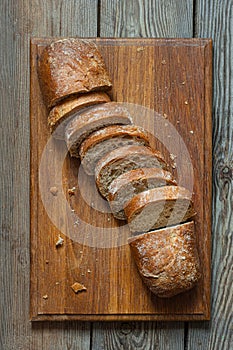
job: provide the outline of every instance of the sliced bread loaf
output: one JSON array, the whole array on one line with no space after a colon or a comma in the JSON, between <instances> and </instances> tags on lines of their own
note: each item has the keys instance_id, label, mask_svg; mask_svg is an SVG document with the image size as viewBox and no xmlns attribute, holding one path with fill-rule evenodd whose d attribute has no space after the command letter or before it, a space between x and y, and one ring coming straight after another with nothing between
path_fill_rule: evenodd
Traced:
<instances>
[{"instance_id":1,"label":"sliced bread loaf","mask_svg":"<svg viewBox=\"0 0 233 350\"><path fill-rule=\"evenodd\" d=\"M130 115L126 108L125 108L120 104L116 102L110 102L96 106L88 108L87 110L81 113L77 113L67 125L66 127L65 136L66 143L71 155L79 158L79 148L81 144L84 140L87 137L93 132L102 128L106 126L118 124L132 124L132 120Z\"/></svg>"},{"instance_id":2,"label":"sliced bread loaf","mask_svg":"<svg viewBox=\"0 0 233 350\"><path fill-rule=\"evenodd\" d=\"M200 269L193 222L183 224L149 232L129 239L129 244L139 272L144 282L155 295L164 298L170 297L186 291L194 287L200 277Z\"/></svg>"},{"instance_id":3,"label":"sliced bread loaf","mask_svg":"<svg viewBox=\"0 0 233 350\"><path fill-rule=\"evenodd\" d=\"M105 91L110 89L112 85L103 59L95 44L95 43L82 39L74 38L69 39L62 39L53 42L44 49L38 62L38 72L41 89L45 102L48 108L52 107L68 96L94 91Z\"/></svg>"},{"instance_id":4,"label":"sliced bread loaf","mask_svg":"<svg viewBox=\"0 0 233 350\"><path fill-rule=\"evenodd\" d=\"M66 126L76 112L88 107L94 105L110 102L110 97L106 93L102 92L92 92L90 93L83 94L77 97L71 97L63 101L52 109L49 114L48 119L48 125L53 136L58 139L65 139L65 130Z\"/></svg>"},{"instance_id":5,"label":"sliced bread loaf","mask_svg":"<svg viewBox=\"0 0 233 350\"><path fill-rule=\"evenodd\" d=\"M156 167L166 169L167 165L164 159L159 151L155 151L148 147L142 146L125 146L114 150L108 153L102 158L98 162L95 169L95 173L96 183L99 190L103 197L105 197L108 195L109 187L112 181L122 174L130 170L136 169L144 167Z\"/></svg>"},{"instance_id":6,"label":"sliced bread loaf","mask_svg":"<svg viewBox=\"0 0 233 350\"><path fill-rule=\"evenodd\" d=\"M94 175L96 163L107 153L113 150L123 146L130 145L149 145L149 135L147 131L142 128L138 126L126 125L114 125L112 126L108 126L97 131L92 133L81 145L79 153L80 155L82 165L85 171L89 175Z\"/></svg>"},{"instance_id":7,"label":"sliced bread loaf","mask_svg":"<svg viewBox=\"0 0 233 350\"><path fill-rule=\"evenodd\" d=\"M173 225L184 222L195 215L195 214L191 200L191 193L185 188L177 186L163 186L165 187L156 188L140 193L133 197L128 203L125 208L125 215L128 221L129 227L132 232L146 232L153 229L165 227L168 225Z\"/></svg>"},{"instance_id":8,"label":"sliced bread loaf","mask_svg":"<svg viewBox=\"0 0 233 350\"><path fill-rule=\"evenodd\" d=\"M176 185L177 183L173 178L171 173L162 169L156 168L140 168L138 169L129 171L121 175L111 182L107 198L109 202L112 212L115 218L122 220L126 219L124 211L124 208L129 201L137 194L146 190L163 186L172 185Z\"/></svg>"}]
</instances>

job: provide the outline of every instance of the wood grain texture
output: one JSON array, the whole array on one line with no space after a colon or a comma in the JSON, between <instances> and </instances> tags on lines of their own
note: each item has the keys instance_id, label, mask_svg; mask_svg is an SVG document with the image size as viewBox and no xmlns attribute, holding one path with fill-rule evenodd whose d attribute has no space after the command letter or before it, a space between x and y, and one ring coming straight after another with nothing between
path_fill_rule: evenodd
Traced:
<instances>
[{"instance_id":1,"label":"wood grain texture","mask_svg":"<svg viewBox=\"0 0 233 350\"><path fill-rule=\"evenodd\" d=\"M88 349L90 342L90 327L88 323L73 325L63 324L57 325L39 324L32 329L29 320L29 226L29 132L29 38L33 36L56 36L60 35L73 36L97 36L97 1L89 0L79 1L79 7L75 0L65 1L60 0L52 1L22 0L17 2L10 0L2 0L0 4L0 22L1 50L0 61L1 65L0 78L0 96L1 134L0 143L1 151L4 161L0 163L1 173L1 200L0 259L1 267L0 272L1 288L0 307L1 323L0 348L6 350L42 349L46 350L59 349Z\"/></svg>"},{"instance_id":2,"label":"wood grain texture","mask_svg":"<svg viewBox=\"0 0 233 350\"><path fill-rule=\"evenodd\" d=\"M199 37L211 37L214 41L214 77L213 85L214 89L213 104L213 214L212 229L213 233L212 256L212 279L213 283L212 292L212 315L211 322L204 325L199 323L191 323L189 328L187 349L208 349L214 350L220 349L227 350L233 348L233 295L232 291L233 279L233 272L232 268L233 262L233 212L232 208L233 188L233 90L232 70L233 52L231 41L233 36L233 23L232 19L233 7L233 1L202 1L198 0L197 3L195 21L196 19L195 34Z\"/></svg>"},{"instance_id":3,"label":"wood grain texture","mask_svg":"<svg viewBox=\"0 0 233 350\"><path fill-rule=\"evenodd\" d=\"M123 349L132 350L136 349L145 350L160 349L158 350L177 349L183 349L184 339L184 329L182 321L174 323L170 322L129 322L131 323L123 322L121 323L94 323L94 327L92 341L92 350L119 349Z\"/></svg>"},{"instance_id":4,"label":"wood grain texture","mask_svg":"<svg viewBox=\"0 0 233 350\"><path fill-rule=\"evenodd\" d=\"M148 37L187 38L192 37L193 31L193 0L187 0L174 1L170 0L157 1L145 0L116 0L101 0L100 17L100 37Z\"/></svg>"}]
</instances>

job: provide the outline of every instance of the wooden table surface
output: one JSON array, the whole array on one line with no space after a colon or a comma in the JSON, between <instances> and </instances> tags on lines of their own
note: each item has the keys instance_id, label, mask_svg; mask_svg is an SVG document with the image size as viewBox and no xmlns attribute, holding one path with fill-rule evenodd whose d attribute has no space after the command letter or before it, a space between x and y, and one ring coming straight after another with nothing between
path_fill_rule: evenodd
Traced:
<instances>
[{"instance_id":1,"label":"wooden table surface","mask_svg":"<svg viewBox=\"0 0 233 350\"><path fill-rule=\"evenodd\" d=\"M233 56L232 41L233 27L232 23L233 7L233 0L166 0L160 1L138 0L30 0L1 0L0 5L0 68L1 76L0 80L1 154L4 161L0 163L1 169L1 184L0 275L0 313L1 321L0 350L16 350L115 349L127 349L220 350L233 348L232 306L233 302L232 284L233 244L232 186L233 170L233 130L233 91L232 68ZM29 274L30 270L29 245L29 107L29 41L32 36L41 37L51 36L120 37L199 37L212 38L214 47L213 120L213 194L212 291L211 322L126 322L120 323L44 322L33 324L29 322Z\"/></svg>"}]
</instances>

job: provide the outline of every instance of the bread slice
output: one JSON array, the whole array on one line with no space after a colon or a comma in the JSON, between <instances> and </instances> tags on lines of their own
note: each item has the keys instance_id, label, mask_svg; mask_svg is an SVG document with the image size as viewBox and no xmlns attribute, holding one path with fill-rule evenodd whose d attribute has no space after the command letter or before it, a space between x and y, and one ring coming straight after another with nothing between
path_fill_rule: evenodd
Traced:
<instances>
[{"instance_id":1,"label":"bread slice","mask_svg":"<svg viewBox=\"0 0 233 350\"><path fill-rule=\"evenodd\" d=\"M137 194L144 191L154 188L170 185L177 185L176 181L173 178L171 173L162 169L156 168L141 168L129 171L121 175L111 182L107 198L109 202L112 212L115 218L122 220L126 219L124 211L124 208L129 201Z\"/></svg>"},{"instance_id":2,"label":"bread slice","mask_svg":"<svg viewBox=\"0 0 233 350\"><path fill-rule=\"evenodd\" d=\"M159 297L164 298L171 297L189 290L195 286L201 276L200 272L200 268L195 236L194 225L193 221L183 224L149 232L129 239L129 244L139 272L144 282L153 293Z\"/></svg>"},{"instance_id":3,"label":"bread slice","mask_svg":"<svg viewBox=\"0 0 233 350\"><path fill-rule=\"evenodd\" d=\"M144 167L155 167L167 169L167 165L159 151L155 151L148 147L142 146L125 146L114 150L108 153L102 158L98 162L95 169L95 173L96 183L99 190L103 197L105 197L108 195L109 187L112 181L122 174L128 171Z\"/></svg>"},{"instance_id":4,"label":"bread slice","mask_svg":"<svg viewBox=\"0 0 233 350\"><path fill-rule=\"evenodd\" d=\"M79 148L81 144L84 140L87 137L93 132L102 128L106 126L118 124L132 124L132 120L130 115L126 108L125 108L120 104L116 102L110 102L96 106L88 108L87 110L81 113L77 113L67 125L65 133L65 138L67 146L72 156L79 157Z\"/></svg>"},{"instance_id":5,"label":"bread slice","mask_svg":"<svg viewBox=\"0 0 233 350\"><path fill-rule=\"evenodd\" d=\"M179 186L163 186L165 187L156 188L140 193L131 199L125 207L125 215L128 221L129 227L132 232L146 232L155 229L177 224L186 221L195 215L195 212L191 200L192 194L186 189Z\"/></svg>"},{"instance_id":6,"label":"bread slice","mask_svg":"<svg viewBox=\"0 0 233 350\"><path fill-rule=\"evenodd\" d=\"M41 89L47 107L50 108L54 106L64 99L72 95L94 91L106 91L110 89L112 85L103 59L95 44L95 43L82 39L74 38L69 39L62 39L53 42L44 49L38 62L38 72Z\"/></svg>"},{"instance_id":7,"label":"bread slice","mask_svg":"<svg viewBox=\"0 0 233 350\"><path fill-rule=\"evenodd\" d=\"M52 109L49 114L48 119L48 125L53 136L58 139L65 139L65 130L66 126L76 112L88 107L94 105L110 102L110 97L106 93L102 92L93 92L89 93L83 94L77 97L71 97L63 101Z\"/></svg>"},{"instance_id":8,"label":"bread slice","mask_svg":"<svg viewBox=\"0 0 233 350\"><path fill-rule=\"evenodd\" d=\"M97 131L91 134L82 144L79 152L83 168L88 175L94 175L96 165L100 158L109 152L120 147L128 145L149 145L149 133L145 130L139 126L125 125L114 125L112 126L108 126Z\"/></svg>"}]
</instances>

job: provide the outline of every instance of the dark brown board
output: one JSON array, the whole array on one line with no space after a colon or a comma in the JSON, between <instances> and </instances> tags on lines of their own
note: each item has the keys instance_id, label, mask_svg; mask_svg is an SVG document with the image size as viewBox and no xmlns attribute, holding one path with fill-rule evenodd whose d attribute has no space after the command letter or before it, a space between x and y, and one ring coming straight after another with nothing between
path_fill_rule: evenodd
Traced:
<instances>
[{"instance_id":1,"label":"dark brown board","mask_svg":"<svg viewBox=\"0 0 233 350\"><path fill-rule=\"evenodd\" d=\"M95 40L103 56L113 81L112 99L117 101L137 104L154 110L163 116L163 127L153 133L166 141L166 147L171 150L174 145L174 138L165 130L172 123L184 141L191 158L194 174L193 199L197 214L195 221L198 249L201 262L202 278L197 287L182 295L166 300L157 298L151 294L142 282L138 274L126 242L129 231L127 226L120 226L109 213L102 213L107 207L97 194L93 179L82 176L78 161L66 156L63 164L62 155L65 150L64 142L57 141L48 142L50 137L47 125L47 112L42 100L37 77L37 60L45 46L52 39L33 39L31 43L31 275L31 320L197 320L210 319L210 266L211 202L211 59L211 40L203 39L90 39ZM155 120L141 107L137 107L143 113L134 119L135 123L141 124L150 131L154 131ZM183 164L181 174L181 184L187 184L191 175L191 166ZM59 224L60 230L53 224L42 202L42 198L50 203L51 212ZM76 281L84 284L87 288L86 292L75 294L70 287ZM41 170L41 157L46 145L49 155L45 168ZM54 180L57 176L56 169L62 164L61 188ZM159 142L155 142L169 161L170 152ZM60 234L64 241L63 245L57 249L55 244ZM39 169L43 185L47 192L42 194L39 184ZM74 196L67 195L67 190L73 186L77 188ZM52 185L59 189L57 196L53 196L50 192ZM81 223L76 224L76 213L80 218ZM177 178L179 165L173 171ZM97 210L90 207L92 202ZM60 197L67 200L60 201Z\"/></svg>"}]
</instances>

